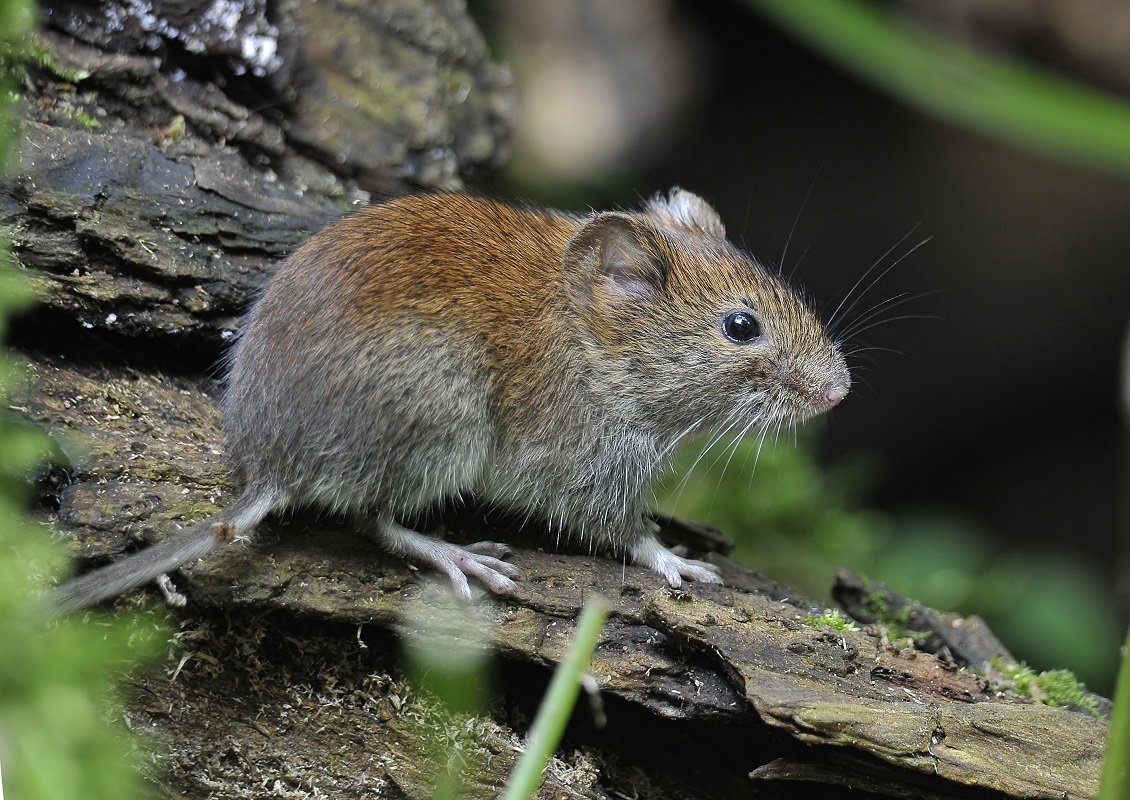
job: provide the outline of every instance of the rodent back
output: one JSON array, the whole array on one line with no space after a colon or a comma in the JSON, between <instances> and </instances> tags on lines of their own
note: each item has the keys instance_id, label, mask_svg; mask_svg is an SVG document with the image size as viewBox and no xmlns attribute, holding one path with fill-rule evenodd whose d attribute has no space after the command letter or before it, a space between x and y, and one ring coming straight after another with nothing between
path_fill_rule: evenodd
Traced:
<instances>
[{"instance_id":1,"label":"rodent back","mask_svg":"<svg viewBox=\"0 0 1130 800\"><path fill-rule=\"evenodd\" d=\"M516 209L456 194L408 198L367 209L330 226L310 239L281 267L248 317L232 355L225 405L225 431L229 451L245 480L283 486L297 498L343 506L396 498L400 503L423 502L445 486L471 490L493 454L505 404L526 408L522 396L543 398L555 351L569 348L561 331L560 290L555 290L560 255L575 223L566 217ZM420 463L439 465L425 475Z\"/></svg>"}]
</instances>

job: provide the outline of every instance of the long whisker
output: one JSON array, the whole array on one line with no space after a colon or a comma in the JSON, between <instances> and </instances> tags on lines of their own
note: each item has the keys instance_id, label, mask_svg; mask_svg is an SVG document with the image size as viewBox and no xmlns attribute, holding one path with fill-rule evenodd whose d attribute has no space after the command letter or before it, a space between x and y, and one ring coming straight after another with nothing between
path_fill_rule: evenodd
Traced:
<instances>
[{"instance_id":1,"label":"long whisker","mask_svg":"<svg viewBox=\"0 0 1130 800\"><path fill-rule=\"evenodd\" d=\"M866 347L859 347L849 350L844 350L844 358L861 358L867 361L868 364L877 365L878 361L875 357L862 354L873 353L892 353L897 356L906 356L906 350L898 350L893 347L880 347L877 345L869 345ZM859 369L866 369L869 367L857 366L852 366L852 374Z\"/></svg>"},{"instance_id":2,"label":"long whisker","mask_svg":"<svg viewBox=\"0 0 1130 800\"><path fill-rule=\"evenodd\" d=\"M738 433L730 437L730 441L726 444L709 465L707 469L714 469L725 457L726 463L721 470L723 475L729 464L729 461L740 440L757 421L757 416L749 420L740 430ZM720 443L720 439L716 439L711 448ZM735 425L740 419L740 417L736 417Z\"/></svg>"},{"instance_id":3,"label":"long whisker","mask_svg":"<svg viewBox=\"0 0 1130 800\"><path fill-rule=\"evenodd\" d=\"M740 230L740 238L744 240L745 233L748 229L750 215L752 210L753 194L753 189L752 186L747 194L747 201L742 226Z\"/></svg>"},{"instance_id":4,"label":"long whisker","mask_svg":"<svg viewBox=\"0 0 1130 800\"><path fill-rule=\"evenodd\" d=\"M744 457L740 469L742 473L749 473L752 485L752 475L756 471L757 463L757 451L752 449L746 448ZM767 418L759 423L759 430L753 432L752 435L761 438L771 423L772 417ZM750 435L747 427L747 431L743 432L743 440ZM750 465L751 458L753 462L752 468Z\"/></svg>"},{"instance_id":5,"label":"long whisker","mask_svg":"<svg viewBox=\"0 0 1130 800\"><path fill-rule=\"evenodd\" d=\"M753 467L748 471L747 491L752 491L753 479L760 461L760 458L765 439L765 435L771 422L768 420L763 421L756 435L758 440L757 445L753 452Z\"/></svg>"},{"instance_id":6,"label":"long whisker","mask_svg":"<svg viewBox=\"0 0 1130 800\"><path fill-rule=\"evenodd\" d=\"M788 282L793 283L796 273L810 250L810 247L806 246L800 257L789 272L788 277Z\"/></svg>"},{"instance_id":7,"label":"long whisker","mask_svg":"<svg viewBox=\"0 0 1130 800\"><path fill-rule=\"evenodd\" d=\"M760 461L763 450L768 437L767 435L776 418L776 413L768 415L763 422L758 433L758 444L754 456L754 467L750 473L748 486L752 489L753 476Z\"/></svg>"},{"instance_id":8,"label":"long whisker","mask_svg":"<svg viewBox=\"0 0 1130 800\"><path fill-rule=\"evenodd\" d=\"M873 314L886 308L908 302L908 292L901 292L885 299L875 303L865 311L860 314L861 318ZM848 334L842 334L843 338L848 338Z\"/></svg>"},{"instance_id":9,"label":"long whisker","mask_svg":"<svg viewBox=\"0 0 1130 800\"><path fill-rule=\"evenodd\" d=\"M740 420L736 413L734 418L724 426L720 432L710 442L705 445L688 468L684 472L682 476L672 491L674 504L678 505L694 471L711 450Z\"/></svg>"},{"instance_id":10,"label":"long whisker","mask_svg":"<svg viewBox=\"0 0 1130 800\"><path fill-rule=\"evenodd\" d=\"M850 323L846 329L840 333L838 338L842 341L850 339L856 334L859 328L881 313L885 313L909 303L939 294L939 291L926 291L913 294L902 292L875 304Z\"/></svg>"},{"instance_id":11,"label":"long whisker","mask_svg":"<svg viewBox=\"0 0 1130 800\"><path fill-rule=\"evenodd\" d=\"M859 287L868 277L894 250L900 246L919 228L917 224L887 249L856 281L846 293L828 319L827 326L832 326L840 313L843 307Z\"/></svg>"},{"instance_id":12,"label":"long whisker","mask_svg":"<svg viewBox=\"0 0 1130 800\"><path fill-rule=\"evenodd\" d=\"M830 331L834 330L837 318L841 312L841 308L844 316L848 316L864 296L882 279L904 260L930 241L932 237L927 237L919 242L893 261L872 278L857 295L856 291L890 253L917 229L917 225L894 245L859 278L833 313L830 318L827 326ZM844 304L854 293L855 295L850 304L844 309Z\"/></svg>"},{"instance_id":13,"label":"long whisker","mask_svg":"<svg viewBox=\"0 0 1130 800\"><path fill-rule=\"evenodd\" d=\"M822 161L807 190L805 196L795 217L786 240L779 263L779 268L783 271L785 267L787 252L800 220L802 216L808 201L824 167L824 162ZM793 274L790 273L790 280Z\"/></svg>"},{"instance_id":14,"label":"long whisker","mask_svg":"<svg viewBox=\"0 0 1130 800\"><path fill-rule=\"evenodd\" d=\"M742 441L748 436L750 431L758 422L757 418L751 418L738 434L733 437L730 443L726 448L729 452L722 472L723 476L730 468L733 458L737 453Z\"/></svg>"},{"instance_id":15,"label":"long whisker","mask_svg":"<svg viewBox=\"0 0 1130 800\"><path fill-rule=\"evenodd\" d=\"M866 376L858 375L853 369L853 382L858 382L864 386L878 399L879 394L871 382L867 378Z\"/></svg>"},{"instance_id":16,"label":"long whisker","mask_svg":"<svg viewBox=\"0 0 1130 800\"><path fill-rule=\"evenodd\" d=\"M730 467L732 459L738 448L742 440L757 421L754 417L731 440L725 447L719 457L712 466L716 465L723 455L726 455L726 460L716 481L710 504L708 508L712 511L722 485L722 479Z\"/></svg>"},{"instance_id":17,"label":"long whisker","mask_svg":"<svg viewBox=\"0 0 1130 800\"><path fill-rule=\"evenodd\" d=\"M845 318L849 316L852 311L856 306L867 294L871 289L905 259L929 242L930 238L928 237L912 247L905 253L896 259L888 266L872 278L871 280L843 312Z\"/></svg>"},{"instance_id":18,"label":"long whisker","mask_svg":"<svg viewBox=\"0 0 1130 800\"><path fill-rule=\"evenodd\" d=\"M853 333L854 337L858 335L875 328L892 322L906 320L943 320L944 318L937 315L898 315L881 319L857 329Z\"/></svg>"},{"instance_id":19,"label":"long whisker","mask_svg":"<svg viewBox=\"0 0 1130 800\"><path fill-rule=\"evenodd\" d=\"M658 459L661 461L667 457L678 445L685 438L696 430L710 417L709 412L693 422L673 439L659 454Z\"/></svg>"},{"instance_id":20,"label":"long whisker","mask_svg":"<svg viewBox=\"0 0 1130 800\"><path fill-rule=\"evenodd\" d=\"M854 358L864 353L873 352L885 352L903 356L907 354L903 351L890 347L871 345L857 346L843 351L845 358ZM875 363L874 359L864 356L873 363Z\"/></svg>"}]
</instances>

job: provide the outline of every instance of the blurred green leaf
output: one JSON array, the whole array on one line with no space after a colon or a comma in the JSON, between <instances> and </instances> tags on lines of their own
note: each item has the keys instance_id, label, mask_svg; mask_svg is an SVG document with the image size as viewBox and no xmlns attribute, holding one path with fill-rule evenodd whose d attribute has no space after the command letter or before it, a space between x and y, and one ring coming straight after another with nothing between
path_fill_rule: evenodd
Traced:
<instances>
[{"instance_id":1,"label":"blurred green leaf","mask_svg":"<svg viewBox=\"0 0 1130 800\"><path fill-rule=\"evenodd\" d=\"M865 460L820 469L806 443L761 443L751 438L734 446L720 445L707 453L693 445L681 455L672 476L657 489L657 502L664 512L709 523L736 540L735 559L826 603L837 567L844 566L882 581L935 609L982 615L1016 655L1044 669L1067 665L1091 686L1109 687L1116 661L1113 645L1120 633L1114 611L1098 580L1079 564L1053 554L998 552L989 546L994 537L967 520L945 511L889 516L859 506L869 482Z\"/></svg>"},{"instance_id":2,"label":"blurred green leaf","mask_svg":"<svg viewBox=\"0 0 1130 800\"><path fill-rule=\"evenodd\" d=\"M1104 763L1098 800L1122 800L1130 796L1130 630L1122 649L1124 655L1118 677Z\"/></svg>"},{"instance_id":3,"label":"blurred green leaf","mask_svg":"<svg viewBox=\"0 0 1130 800\"><path fill-rule=\"evenodd\" d=\"M128 759L132 749L116 703L116 687L122 672L164 650L169 634L163 625L142 617L126 619L70 618L47 623L34 603L52 576L66 571L66 555L50 537L24 520L20 507L22 479L53 447L44 432L0 416L0 641L4 655L0 660L0 753L3 757L3 786L8 796L22 800L74 800L90 798L131 798L140 794L140 774ZM0 230L0 336L6 330L5 317L30 303L33 297L22 278L8 263L8 247ZM0 52L12 53L35 19L34 5L23 0L0 0ZM0 86L0 164L4 164L11 133L9 116L12 94ZM0 393L5 397L19 374L10 359L0 353Z\"/></svg>"},{"instance_id":4,"label":"blurred green leaf","mask_svg":"<svg viewBox=\"0 0 1130 800\"><path fill-rule=\"evenodd\" d=\"M879 3L848 0L744 0L751 7L818 52L881 89L942 118L1047 152L1070 157L1113 170L1130 171L1130 105L1117 98L1061 77L1049 71L987 55L918 28Z\"/></svg>"}]
</instances>

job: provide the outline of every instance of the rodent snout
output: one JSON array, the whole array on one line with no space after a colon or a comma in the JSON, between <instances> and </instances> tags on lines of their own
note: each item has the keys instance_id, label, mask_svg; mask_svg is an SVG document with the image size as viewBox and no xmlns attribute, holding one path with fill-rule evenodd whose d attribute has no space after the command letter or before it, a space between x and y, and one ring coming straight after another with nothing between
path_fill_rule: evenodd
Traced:
<instances>
[{"instance_id":1,"label":"rodent snout","mask_svg":"<svg viewBox=\"0 0 1130 800\"><path fill-rule=\"evenodd\" d=\"M828 382L822 388L819 394L819 400L825 409L830 409L840 403L846 395L848 390L843 384L834 382Z\"/></svg>"},{"instance_id":2,"label":"rodent snout","mask_svg":"<svg viewBox=\"0 0 1130 800\"><path fill-rule=\"evenodd\" d=\"M822 413L838 405L849 392L850 380L844 380L834 376L821 381L822 376L814 375L796 367L787 367L777 371L776 376L781 385L797 395L809 409L804 414Z\"/></svg>"}]
</instances>

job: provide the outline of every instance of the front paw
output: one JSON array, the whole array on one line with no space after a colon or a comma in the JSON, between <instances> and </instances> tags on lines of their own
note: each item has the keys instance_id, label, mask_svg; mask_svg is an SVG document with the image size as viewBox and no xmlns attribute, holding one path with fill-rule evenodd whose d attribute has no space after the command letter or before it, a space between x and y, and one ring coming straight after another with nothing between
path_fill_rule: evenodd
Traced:
<instances>
[{"instance_id":1,"label":"front paw","mask_svg":"<svg viewBox=\"0 0 1130 800\"><path fill-rule=\"evenodd\" d=\"M684 578L707 583L722 583L718 568L714 565L706 562L683 558L670 551L650 535L628 549L634 563L647 568L663 576L671 587L680 587Z\"/></svg>"}]
</instances>

